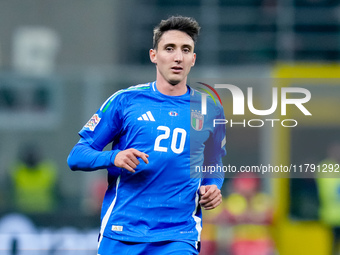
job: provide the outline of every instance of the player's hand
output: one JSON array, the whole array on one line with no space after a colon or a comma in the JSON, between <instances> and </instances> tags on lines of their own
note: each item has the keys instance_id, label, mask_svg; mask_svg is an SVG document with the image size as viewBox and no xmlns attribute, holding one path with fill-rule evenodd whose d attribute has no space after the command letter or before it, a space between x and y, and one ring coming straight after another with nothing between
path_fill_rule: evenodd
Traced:
<instances>
[{"instance_id":1,"label":"player's hand","mask_svg":"<svg viewBox=\"0 0 340 255\"><path fill-rule=\"evenodd\" d=\"M219 205L220 205L222 201L222 197L220 189L215 185L208 185L204 186L201 186L199 192L200 190L200 200L199 202L202 207L206 210L210 210L215 208Z\"/></svg>"},{"instance_id":2,"label":"player's hand","mask_svg":"<svg viewBox=\"0 0 340 255\"><path fill-rule=\"evenodd\" d=\"M114 160L114 165L118 167L123 168L133 173L136 171L134 169L138 166L140 162L139 162L138 158L140 158L147 164L149 163L148 159L149 155L132 148L125 150L119 152L116 156Z\"/></svg>"}]
</instances>

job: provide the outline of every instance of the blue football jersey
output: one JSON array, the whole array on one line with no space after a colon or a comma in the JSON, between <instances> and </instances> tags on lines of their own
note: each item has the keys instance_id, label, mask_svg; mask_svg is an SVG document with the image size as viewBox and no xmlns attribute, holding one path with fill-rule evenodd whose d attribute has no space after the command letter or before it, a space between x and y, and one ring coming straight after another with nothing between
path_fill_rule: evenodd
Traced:
<instances>
[{"instance_id":1,"label":"blue football jersey","mask_svg":"<svg viewBox=\"0 0 340 255\"><path fill-rule=\"evenodd\" d=\"M226 154L225 147L225 125L213 125L213 119L224 119L223 107L208 97L206 115L201 115L201 93L189 87L186 94L179 96L167 96L157 91L156 82L146 84L134 86L117 92L110 97L93 116L79 133L81 137L81 143L85 143L99 151L112 142L112 154L107 153L107 157L114 157L119 151L131 148L136 149L149 155L149 164L144 163L141 159L135 173L113 166L113 159L108 159L108 177L109 185L103 202L101 220L101 235L110 238L123 241L142 242L152 242L170 240L199 241L202 227L201 220L201 210L199 204L199 186L204 185L216 184L220 189L223 182L223 174L210 179L200 175L196 177L191 174L197 166L222 164L221 158Z\"/></svg>"}]
</instances>

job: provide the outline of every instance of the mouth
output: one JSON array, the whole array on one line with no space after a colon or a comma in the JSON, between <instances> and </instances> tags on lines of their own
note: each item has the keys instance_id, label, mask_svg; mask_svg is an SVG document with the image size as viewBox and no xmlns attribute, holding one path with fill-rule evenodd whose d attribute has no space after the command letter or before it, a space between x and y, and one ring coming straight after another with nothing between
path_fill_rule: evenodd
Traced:
<instances>
[{"instance_id":1,"label":"mouth","mask_svg":"<svg viewBox=\"0 0 340 255\"><path fill-rule=\"evenodd\" d=\"M175 73L179 73L184 69L180 66L174 66L170 68L172 69L171 70Z\"/></svg>"}]
</instances>

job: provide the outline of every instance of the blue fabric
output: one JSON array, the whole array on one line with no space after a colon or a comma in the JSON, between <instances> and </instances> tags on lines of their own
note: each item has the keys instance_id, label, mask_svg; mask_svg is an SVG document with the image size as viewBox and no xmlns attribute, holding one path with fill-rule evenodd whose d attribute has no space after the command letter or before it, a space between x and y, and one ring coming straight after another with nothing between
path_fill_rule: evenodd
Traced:
<instances>
[{"instance_id":1,"label":"blue fabric","mask_svg":"<svg viewBox=\"0 0 340 255\"><path fill-rule=\"evenodd\" d=\"M196 245L193 241L192 243L179 241L169 241L140 243L136 242L124 242L111 239L104 237L99 245L98 255L117 255L115 254L124 255L153 255L157 254L164 255L195 255L199 253L195 246Z\"/></svg>"}]
</instances>

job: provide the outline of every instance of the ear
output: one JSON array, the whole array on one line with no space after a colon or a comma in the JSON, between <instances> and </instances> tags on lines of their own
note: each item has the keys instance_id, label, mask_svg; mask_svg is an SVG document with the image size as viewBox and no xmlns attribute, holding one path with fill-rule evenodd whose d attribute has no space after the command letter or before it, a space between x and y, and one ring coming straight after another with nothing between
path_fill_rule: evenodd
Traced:
<instances>
[{"instance_id":1,"label":"ear","mask_svg":"<svg viewBox=\"0 0 340 255\"><path fill-rule=\"evenodd\" d=\"M196 57L196 53L193 54L192 62L191 66L194 66L195 65Z\"/></svg>"},{"instance_id":2,"label":"ear","mask_svg":"<svg viewBox=\"0 0 340 255\"><path fill-rule=\"evenodd\" d=\"M155 49L150 49L149 54L151 62L157 64L157 58L156 53L157 53Z\"/></svg>"}]
</instances>

